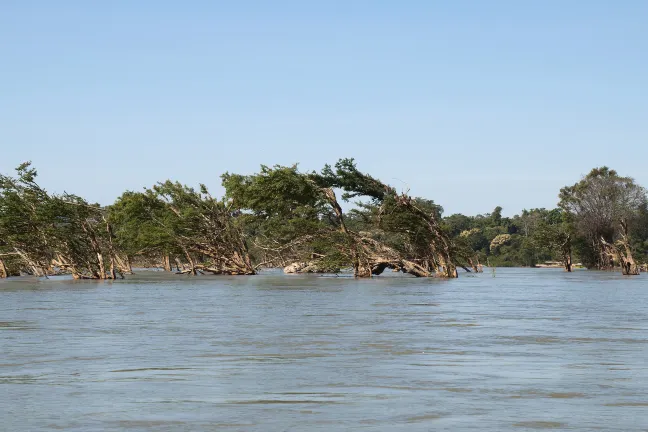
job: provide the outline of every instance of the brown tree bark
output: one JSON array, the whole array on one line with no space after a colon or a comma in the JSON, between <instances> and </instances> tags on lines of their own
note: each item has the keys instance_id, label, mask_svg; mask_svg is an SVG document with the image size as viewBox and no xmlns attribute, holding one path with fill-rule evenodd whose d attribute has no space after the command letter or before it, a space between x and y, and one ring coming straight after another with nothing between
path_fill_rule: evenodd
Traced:
<instances>
[{"instance_id":1,"label":"brown tree bark","mask_svg":"<svg viewBox=\"0 0 648 432\"><path fill-rule=\"evenodd\" d=\"M188 273L192 274L193 275L197 275L197 273L195 263L193 259L186 249L183 248L183 251L188 262L189 266Z\"/></svg>"},{"instance_id":2,"label":"brown tree bark","mask_svg":"<svg viewBox=\"0 0 648 432\"><path fill-rule=\"evenodd\" d=\"M184 265L183 265L178 257L175 257L176 271L177 272L181 272L181 269L184 270Z\"/></svg>"},{"instance_id":3,"label":"brown tree bark","mask_svg":"<svg viewBox=\"0 0 648 432\"><path fill-rule=\"evenodd\" d=\"M480 263L478 257L473 257L475 258L468 258L468 261L470 265L475 273L482 273L483 271L483 267Z\"/></svg>"},{"instance_id":4,"label":"brown tree bark","mask_svg":"<svg viewBox=\"0 0 648 432\"><path fill-rule=\"evenodd\" d=\"M112 228L108 221L104 218L108 240L108 250L110 266L109 275L109 279L116 280L117 276L116 261L117 257L113 245L113 240L112 242L113 237ZM120 272L121 278L125 277Z\"/></svg>"},{"instance_id":5,"label":"brown tree bark","mask_svg":"<svg viewBox=\"0 0 648 432\"><path fill-rule=\"evenodd\" d=\"M619 254L622 259L622 273L625 275L640 275L640 269L634 260L631 250L628 237L628 227L626 221L622 220L620 224L622 231L622 235L620 241L621 245L624 249Z\"/></svg>"},{"instance_id":6,"label":"brown tree bark","mask_svg":"<svg viewBox=\"0 0 648 432\"><path fill-rule=\"evenodd\" d=\"M343 212L336 198L334 191L329 188L323 188L322 191L329 202L335 214L339 224L341 232L345 234L349 242L348 250L351 256L352 266L354 270L354 276L366 278L372 276L372 270L371 265L366 262L362 265L358 245L354 236L350 233L345 224Z\"/></svg>"},{"instance_id":7,"label":"brown tree bark","mask_svg":"<svg viewBox=\"0 0 648 432\"><path fill-rule=\"evenodd\" d=\"M4 262L0 257L0 278L7 278L8 276L8 271Z\"/></svg>"},{"instance_id":8,"label":"brown tree bark","mask_svg":"<svg viewBox=\"0 0 648 432\"><path fill-rule=\"evenodd\" d=\"M103 254L98 242L94 231L92 227L87 223L83 223L82 227L88 236L91 246L97 258L98 272L95 272L95 276L99 279L106 279L106 273L105 264L103 258Z\"/></svg>"},{"instance_id":9,"label":"brown tree bark","mask_svg":"<svg viewBox=\"0 0 648 432\"><path fill-rule=\"evenodd\" d=\"M568 234L564 242L560 246L563 264L566 272L572 272L572 258L571 239L571 235Z\"/></svg>"},{"instance_id":10,"label":"brown tree bark","mask_svg":"<svg viewBox=\"0 0 648 432\"><path fill-rule=\"evenodd\" d=\"M172 271L171 264L171 260L169 255L167 253L164 257L163 262L163 267L165 271L170 272Z\"/></svg>"},{"instance_id":11,"label":"brown tree bark","mask_svg":"<svg viewBox=\"0 0 648 432\"><path fill-rule=\"evenodd\" d=\"M572 272L572 259L571 254L570 254L563 257L563 261L564 267L566 272Z\"/></svg>"},{"instance_id":12,"label":"brown tree bark","mask_svg":"<svg viewBox=\"0 0 648 432\"><path fill-rule=\"evenodd\" d=\"M603 249L612 261L616 261L620 266L623 275L640 275L640 269L633 258L628 238L628 229L627 224L623 219L620 223L621 231L620 239L614 244L606 242L605 239L601 238L601 242L603 246Z\"/></svg>"},{"instance_id":13,"label":"brown tree bark","mask_svg":"<svg viewBox=\"0 0 648 432\"><path fill-rule=\"evenodd\" d=\"M329 188L323 188L322 191L329 202L336 215L339 225L340 230L345 236L348 242L344 246L345 252L350 255L354 272L354 276L360 278L369 278L375 275L380 275L387 268L391 268L411 274L418 277L428 277L432 274L421 266L411 261L404 259L398 252L378 241L361 235L348 229L345 223L343 212L336 198L334 191Z\"/></svg>"},{"instance_id":14,"label":"brown tree bark","mask_svg":"<svg viewBox=\"0 0 648 432\"><path fill-rule=\"evenodd\" d=\"M15 253L21 257L22 259L32 271L34 276L40 277L45 276L45 272L40 264L33 260L23 251L19 249L14 248Z\"/></svg>"},{"instance_id":15,"label":"brown tree bark","mask_svg":"<svg viewBox=\"0 0 648 432\"><path fill-rule=\"evenodd\" d=\"M431 249L435 256L436 260L437 275L442 277L453 278L458 278L457 266L454 260L450 241L433 214L424 211L414 204L410 196L403 194L395 196L398 204L407 208L426 222L430 231L433 235L434 239L430 245Z\"/></svg>"},{"instance_id":16,"label":"brown tree bark","mask_svg":"<svg viewBox=\"0 0 648 432\"><path fill-rule=\"evenodd\" d=\"M123 255L123 257L118 254L115 254L115 259L120 273L125 274L129 274L129 275L133 274L132 266L129 255Z\"/></svg>"}]
</instances>

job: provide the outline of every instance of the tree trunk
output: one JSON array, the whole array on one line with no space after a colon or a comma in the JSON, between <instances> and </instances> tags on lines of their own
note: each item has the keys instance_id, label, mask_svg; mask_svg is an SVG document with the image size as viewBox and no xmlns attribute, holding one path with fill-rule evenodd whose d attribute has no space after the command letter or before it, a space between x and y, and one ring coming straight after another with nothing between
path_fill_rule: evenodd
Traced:
<instances>
[{"instance_id":1,"label":"tree trunk","mask_svg":"<svg viewBox=\"0 0 648 432\"><path fill-rule=\"evenodd\" d=\"M111 256L110 258L110 262L109 279L111 279L115 280L117 276L117 273L115 265L115 261L114 256Z\"/></svg>"},{"instance_id":2,"label":"tree trunk","mask_svg":"<svg viewBox=\"0 0 648 432\"><path fill-rule=\"evenodd\" d=\"M594 249L598 252L598 259L597 268L600 270L606 270L610 271L614 269L614 261L616 258L616 254L611 252L610 248L610 244L602 235L599 239L592 240Z\"/></svg>"},{"instance_id":3,"label":"tree trunk","mask_svg":"<svg viewBox=\"0 0 648 432\"><path fill-rule=\"evenodd\" d=\"M163 263L163 267L165 271L170 272L172 271L171 264L171 260L169 255L167 253L164 257Z\"/></svg>"},{"instance_id":4,"label":"tree trunk","mask_svg":"<svg viewBox=\"0 0 648 432\"><path fill-rule=\"evenodd\" d=\"M571 239L571 235L568 233L565 242L561 246L561 251L563 263L566 272L572 272L572 260Z\"/></svg>"},{"instance_id":5,"label":"tree trunk","mask_svg":"<svg viewBox=\"0 0 648 432\"><path fill-rule=\"evenodd\" d=\"M566 272L572 272L572 258L570 253L569 255L567 255L563 258L563 262L565 269Z\"/></svg>"},{"instance_id":6,"label":"tree trunk","mask_svg":"<svg viewBox=\"0 0 648 432\"><path fill-rule=\"evenodd\" d=\"M7 278L8 276L8 272L4 262L0 257L0 278Z\"/></svg>"},{"instance_id":7,"label":"tree trunk","mask_svg":"<svg viewBox=\"0 0 648 432\"><path fill-rule=\"evenodd\" d=\"M106 230L108 241L108 250L110 262L110 266L109 277L111 279L116 280L118 271L116 267L119 267L119 273L121 278L124 278L123 274L121 270L123 266L119 265L119 257L118 257L114 247L113 240L114 235L113 234L112 227L104 216L104 221L106 226Z\"/></svg>"},{"instance_id":8,"label":"tree trunk","mask_svg":"<svg viewBox=\"0 0 648 432\"><path fill-rule=\"evenodd\" d=\"M387 268L391 268L411 274L417 277L430 277L432 274L420 265L402 258L400 253L378 241L361 235L348 229L345 223L343 212L336 198L334 191L329 188L323 188L322 191L329 202L336 215L339 225L340 230L345 236L347 240L345 244L341 246L346 254L350 256L354 272L354 277L361 278L370 278L374 275L380 275Z\"/></svg>"},{"instance_id":9,"label":"tree trunk","mask_svg":"<svg viewBox=\"0 0 648 432\"><path fill-rule=\"evenodd\" d=\"M127 254L122 257L117 254L115 254L115 259L120 273L129 275L133 274L132 266L131 263L130 258Z\"/></svg>"},{"instance_id":10,"label":"tree trunk","mask_svg":"<svg viewBox=\"0 0 648 432\"><path fill-rule=\"evenodd\" d=\"M621 229L621 237L615 244L611 244L601 237L601 243L604 250L611 260L616 261L620 266L623 275L639 275L640 271L639 267L634 260L631 251L628 238L628 229L627 224L623 219L620 223Z\"/></svg>"},{"instance_id":11,"label":"tree trunk","mask_svg":"<svg viewBox=\"0 0 648 432\"><path fill-rule=\"evenodd\" d=\"M328 188L323 188L322 190L337 217L341 232L344 233L349 241L349 250L351 257L352 265L354 272L354 277L368 278L372 276L371 266L366 265L362 268L358 248L356 240L348 230L345 223L343 212L332 189Z\"/></svg>"},{"instance_id":12,"label":"tree trunk","mask_svg":"<svg viewBox=\"0 0 648 432\"><path fill-rule=\"evenodd\" d=\"M475 273L482 273L483 271L483 267L480 263L478 258L476 257L474 258L469 258L468 261L472 268Z\"/></svg>"},{"instance_id":13,"label":"tree trunk","mask_svg":"<svg viewBox=\"0 0 648 432\"><path fill-rule=\"evenodd\" d=\"M176 270L177 272L181 272L181 268L184 269L184 265L183 265L178 257L175 257Z\"/></svg>"},{"instance_id":14,"label":"tree trunk","mask_svg":"<svg viewBox=\"0 0 648 432\"><path fill-rule=\"evenodd\" d=\"M426 222L430 231L433 235L433 239L430 246L438 264L437 269L437 275L442 277L453 278L458 278L458 273L456 265L454 261L449 239L440 226L434 215L426 213L413 203L411 197L404 195L396 196L398 205L404 206L412 211Z\"/></svg>"},{"instance_id":15,"label":"tree trunk","mask_svg":"<svg viewBox=\"0 0 648 432\"><path fill-rule=\"evenodd\" d=\"M193 259L186 249L184 248L183 247L183 251L188 262L189 266L189 273L193 275L197 275L197 273L195 263Z\"/></svg>"},{"instance_id":16,"label":"tree trunk","mask_svg":"<svg viewBox=\"0 0 648 432\"><path fill-rule=\"evenodd\" d=\"M45 273L40 265L36 262L31 259L24 251L14 248L16 254L20 256L27 265L29 267L30 267L34 275L38 277L45 276Z\"/></svg>"},{"instance_id":17,"label":"tree trunk","mask_svg":"<svg viewBox=\"0 0 648 432\"><path fill-rule=\"evenodd\" d=\"M619 254L622 259L622 273L625 275L640 275L640 269L634 260L632 255L630 246L628 238L628 229L627 224L623 219L621 222L622 234L620 242L624 249L625 253L621 252Z\"/></svg>"},{"instance_id":18,"label":"tree trunk","mask_svg":"<svg viewBox=\"0 0 648 432\"><path fill-rule=\"evenodd\" d=\"M106 279L106 273L105 264L103 258L103 254L100 247L93 229L88 223L83 223L82 228L87 234L90 241L91 246L93 249L97 258L98 272L94 272L98 279Z\"/></svg>"}]
</instances>

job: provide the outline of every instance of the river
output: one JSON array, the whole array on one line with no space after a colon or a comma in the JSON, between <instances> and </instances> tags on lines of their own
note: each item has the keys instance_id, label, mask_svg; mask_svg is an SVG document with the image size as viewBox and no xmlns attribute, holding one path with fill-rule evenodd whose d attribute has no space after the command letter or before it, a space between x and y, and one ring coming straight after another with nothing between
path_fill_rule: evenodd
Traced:
<instances>
[{"instance_id":1,"label":"river","mask_svg":"<svg viewBox=\"0 0 648 432\"><path fill-rule=\"evenodd\" d=\"M289 276L273 273L251 277L183 276L145 271L116 283L24 278L0 281L0 431L326 431L349 430L378 431L496 431L567 430L644 431L648 429L648 276L623 277L619 274L580 270L569 275L558 269L498 269L496 274L461 274L458 280L436 280L389 276L360 281L345 277Z\"/></svg>"}]
</instances>

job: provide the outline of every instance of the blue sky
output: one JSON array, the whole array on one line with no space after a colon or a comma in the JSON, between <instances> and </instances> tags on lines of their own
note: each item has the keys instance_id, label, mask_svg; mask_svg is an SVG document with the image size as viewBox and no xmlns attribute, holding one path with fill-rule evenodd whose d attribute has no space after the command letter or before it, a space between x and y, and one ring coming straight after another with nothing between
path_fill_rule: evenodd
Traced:
<instances>
[{"instance_id":1,"label":"blue sky","mask_svg":"<svg viewBox=\"0 0 648 432\"><path fill-rule=\"evenodd\" d=\"M253 173L262 165L299 163L303 170L317 169L342 157L356 157L359 167L413 194L433 199L451 213L486 213L499 204L509 216L525 208L554 206L560 186L574 183L594 166L607 165L648 185L648 1L422 1L172 1L116 0L107 2L7 0L0 3L0 172L7 173L23 160L32 160L39 171L42 185L55 192L67 190L108 205L125 189L137 190L168 178L195 185L202 181L219 193L221 172Z\"/></svg>"}]
</instances>

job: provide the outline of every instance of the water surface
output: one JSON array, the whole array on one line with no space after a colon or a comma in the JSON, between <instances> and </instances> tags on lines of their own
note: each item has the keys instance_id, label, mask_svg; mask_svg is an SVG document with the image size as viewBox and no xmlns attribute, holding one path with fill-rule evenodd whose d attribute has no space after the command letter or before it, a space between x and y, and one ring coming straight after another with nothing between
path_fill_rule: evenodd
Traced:
<instances>
[{"instance_id":1,"label":"water surface","mask_svg":"<svg viewBox=\"0 0 648 432\"><path fill-rule=\"evenodd\" d=\"M497 274L466 275L450 281L381 276L372 280L272 274L251 277L179 276L146 271L120 282L18 279L0 282L0 430L15 431L63 430L72 431L320 431L343 430L392 431L467 430L500 431L567 430L643 431L648 429L648 275L630 278L610 273L579 271L567 274L558 269L498 269Z\"/></svg>"}]
</instances>

